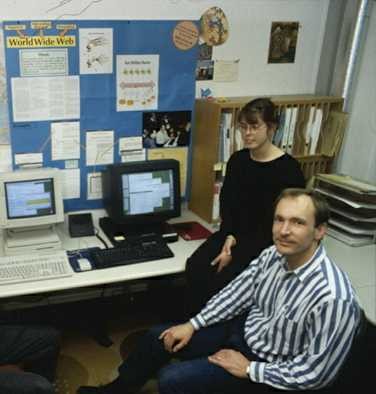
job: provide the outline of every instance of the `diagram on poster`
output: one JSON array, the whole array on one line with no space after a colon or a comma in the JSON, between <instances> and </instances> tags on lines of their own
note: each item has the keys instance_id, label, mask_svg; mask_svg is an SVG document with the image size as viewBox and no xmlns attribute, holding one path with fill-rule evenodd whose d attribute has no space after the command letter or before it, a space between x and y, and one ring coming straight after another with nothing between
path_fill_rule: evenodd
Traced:
<instances>
[{"instance_id":1,"label":"diagram on poster","mask_svg":"<svg viewBox=\"0 0 376 394\"><path fill-rule=\"evenodd\" d=\"M158 109L158 85L159 63L159 55L117 55L117 111L132 111Z\"/></svg>"},{"instance_id":2,"label":"diagram on poster","mask_svg":"<svg viewBox=\"0 0 376 394\"><path fill-rule=\"evenodd\" d=\"M85 28L81 28L79 31L80 53L80 74L91 74L112 73L113 66L112 62L113 50L113 29L109 28L99 28L95 29Z\"/></svg>"}]
</instances>

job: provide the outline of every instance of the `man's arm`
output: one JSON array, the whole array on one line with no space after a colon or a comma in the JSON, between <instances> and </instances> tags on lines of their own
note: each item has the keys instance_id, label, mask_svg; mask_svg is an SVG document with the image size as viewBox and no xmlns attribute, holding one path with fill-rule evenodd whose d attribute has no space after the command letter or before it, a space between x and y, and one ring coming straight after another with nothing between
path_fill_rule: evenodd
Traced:
<instances>
[{"instance_id":1,"label":"man's arm","mask_svg":"<svg viewBox=\"0 0 376 394\"><path fill-rule=\"evenodd\" d=\"M260 280L264 268L268 263L276 254L275 247L270 247L262 252L259 257L250 262L249 266L226 286L209 300L201 312L190 320L195 330L220 322L229 320L245 312L253 303L252 295Z\"/></svg>"},{"instance_id":2,"label":"man's arm","mask_svg":"<svg viewBox=\"0 0 376 394\"><path fill-rule=\"evenodd\" d=\"M306 335L304 350L299 354L284 361L264 362L253 361L250 366L250 377L252 381L267 384L280 389L297 390L318 389L329 385L336 376L348 353L358 325L359 315L359 310L356 303L342 300L334 300L321 305L311 313L311 319Z\"/></svg>"}]
</instances>

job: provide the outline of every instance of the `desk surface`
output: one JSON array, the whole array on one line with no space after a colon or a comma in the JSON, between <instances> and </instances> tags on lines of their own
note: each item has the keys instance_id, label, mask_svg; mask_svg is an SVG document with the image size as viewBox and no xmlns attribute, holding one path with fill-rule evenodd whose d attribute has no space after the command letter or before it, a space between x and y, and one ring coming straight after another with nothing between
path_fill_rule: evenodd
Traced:
<instances>
[{"instance_id":1,"label":"desk surface","mask_svg":"<svg viewBox=\"0 0 376 394\"><path fill-rule=\"evenodd\" d=\"M173 258L164 259L155 261L136 264L83 272L74 272L73 276L66 278L26 282L6 285L0 285L0 298L4 298L25 295L59 291L63 290L101 285L138 279L142 279L184 272L186 260L204 240L189 241L185 241L179 237L179 241L168 244L174 254ZM79 238L70 238L68 230L67 222L58 225L58 231L64 247L67 250L83 249L95 246L103 246L95 236ZM210 228L194 214L188 211L183 211L182 216L170 222L194 220L198 221ZM103 216L103 210L93 211L94 224L97 224L99 217ZM97 225L102 237L110 244Z\"/></svg>"}]
</instances>

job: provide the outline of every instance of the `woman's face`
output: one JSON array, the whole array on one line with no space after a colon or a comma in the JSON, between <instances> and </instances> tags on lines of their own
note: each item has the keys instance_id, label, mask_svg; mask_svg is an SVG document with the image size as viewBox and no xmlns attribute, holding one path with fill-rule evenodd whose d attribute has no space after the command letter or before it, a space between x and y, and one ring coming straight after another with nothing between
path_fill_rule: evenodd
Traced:
<instances>
[{"instance_id":1,"label":"woman's face","mask_svg":"<svg viewBox=\"0 0 376 394\"><path fill-rule=\"evenodd\" d=\"M266 123L260 119L255 123L250 124L244 121L244 120L239 122L239 128L241 132L244 145L244 147L252 150L256 150L261 147L267 142L270 142L270 137L271 131L268 127Z\"/></svg>"}]
</instances>

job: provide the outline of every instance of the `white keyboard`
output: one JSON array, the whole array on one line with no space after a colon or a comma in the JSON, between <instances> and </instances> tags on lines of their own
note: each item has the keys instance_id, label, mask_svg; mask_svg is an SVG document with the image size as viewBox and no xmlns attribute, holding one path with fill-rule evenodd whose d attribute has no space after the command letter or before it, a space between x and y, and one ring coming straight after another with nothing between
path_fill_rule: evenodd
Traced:
<instances>
[{"instance_id":1,"label":"white keyboard","mask_svg":"<svg viewBox=\"0 0 376 394\"><path fill-rule=\"evenodd\" d=\"M45 280L73 276L73 271L70 265L69 260L65 251L59 251L52 254L38 254L22 255L6 256L0 257L0 284L7 284L41 280Z\"/></svg>"}]
</instances>

